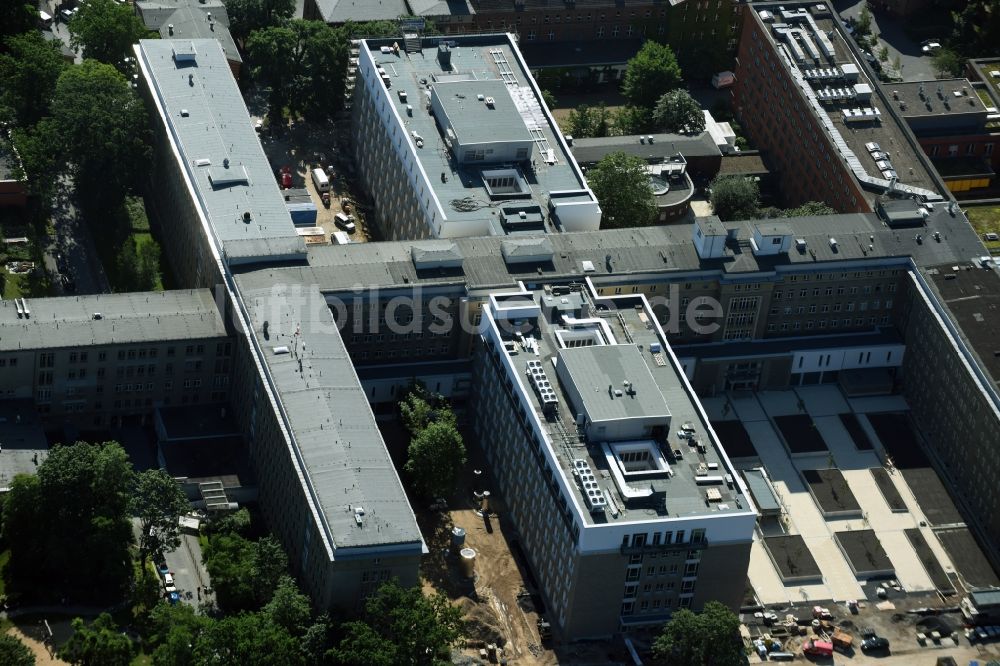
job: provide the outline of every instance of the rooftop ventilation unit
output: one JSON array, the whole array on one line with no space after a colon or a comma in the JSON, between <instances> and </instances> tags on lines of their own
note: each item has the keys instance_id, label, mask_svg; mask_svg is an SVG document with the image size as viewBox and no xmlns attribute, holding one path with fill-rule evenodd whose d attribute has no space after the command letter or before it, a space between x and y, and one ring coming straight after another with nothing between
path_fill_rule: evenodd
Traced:
<instances>
[{"instance_id":1,"label":"rooftop ventilation unit","mask_svg":"<svg viewBox=\"0 0 1000 666\"><path fill-rule=\"evenodd\" d=\"M528 361L526 367L526 373L529 378L536 393L542 405L543 412L548 413L554 411L558 404L558 399L550 381L548 379L540 360L533 359Z\"/></svg>"},{"instance_id":2,"label":"rooftop ventilation unit","mask_svg":"<svg viewBox=\"0 0 1000 666\"><path fill-rule=\"evenodd\" d=\"M607 501L596 479L588 462L582 459L573 459L573 473L577 481L581 488L585 501L591 513L602 513L607 505Z\"/></svg>"},{"instance_id":3,"label":"rooftop ventilation unit","mask_svg":"<svg viewBox=\"0 0 1000 666\"><path fill-rule=\"evenodd\" d=\"M487 107L492 109L495 108L495 99L492 97L486 97L485 99L485 103Z\"/></svg>"}]
</instances>

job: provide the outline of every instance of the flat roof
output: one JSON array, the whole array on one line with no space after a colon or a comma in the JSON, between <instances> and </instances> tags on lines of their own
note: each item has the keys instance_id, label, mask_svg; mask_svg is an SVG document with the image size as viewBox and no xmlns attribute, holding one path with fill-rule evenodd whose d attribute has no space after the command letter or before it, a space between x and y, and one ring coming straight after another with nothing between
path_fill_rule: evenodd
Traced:
<instances>
[{"instance_id":1,"label":"flat roof","mask_svg":"<svg viewBox=\"0 0 1000 666\"><path fill-rule=\"evenodd\" d=\"M725 233L734 229L739 241L726 247L723 258L700 259L693 242L693 223L547 235L553 250L550 261L534 263L507 263L501 250L503 238L495 237L449 239L462 259L460 267L447 270L420 270L413 265L413 248L433 247L440 241L407 241L309 247L307 266L264 267L246 271L240 277L247 285L264 286L283 281L319 285L324 292L351 291L358 283L380 287L422 285L463 285L472 290L512 285L523 279L579 278L582 274L596 278L677 272L708 271L735 278L742 274L780 270L823 270L824 265L854 260L898 260L902 265L911 257L918 266L936 265L948 262L962 262L987 254L981 240L961 212L950 214L939 204L929 214L919 244L914 233L887 228L874 212L784 219L795 237L807 241L803 251L794 246L785 254L755 256L748 245L755 221L721 223L717 218L700 218L696 221ZM941 233L941 243L931 239L935 230ZM828 241L832 236L838 241L835 250ZM584 261L594 270L585 272Z\"/></svg>"},{"instance_id":2,"label":"flat roof","mask_svg":"<svg viewBox=\"0 0 1000 666\"><path fill-rule=\"evenodd\" d=\"M709 132L705 131L695 135L673 134L668 133L584 138L573 138L572 151L578 162L587 164L599 162L605 155L616 152L622 152L651 161L659 161L680 153L686 157L721 157L721 152ZM649 135L653 137L652 143L648 139Z\"/></svg>"},{"instance_id":3,"label":"flat roof","mask_svg":"<svg viewBox=\"0 0 1000 666\"><path fill-rule=\"evenodd\" d=\"M926 81L904 82L886 84L885 88L899 108L903 118L912 117L963 114L982 114L985 119L986 108L976 91L967 78L957 78Z\"/></svg>"},{"instance_id":4,"label":"flat roof","mask_svg":"<svg viewBox=\"0 0 1000 666\"><path fill-rule=\"evenodd\" d=\"M972 268L968 262L932 266L924 272L940 300L948 310L974 354L978 357L979 363L991 376L995 390L1000 377L1000 344L996 334L1000 327L1000 276L996 269Z\"/></svg>"},{"instance_id":5,"label":"flat roof","mask_svg":"<svg viewBox=\"0 0 1000 666\"><path fill-rule=\"evenodd\" d=\"M741 471L744 477L755 502L759 510L763 513L780 512L781 506L779 499L763 468L752 468Z\"/></svg>"},{"instance_id":6,"label":"flat roof","mask_svg":"<svg viewBox=\"0 0 1000 666\"><path fill-rule=\"evenodd\" d=\"M243 62L229 29L229 17L224 3L219 0L136 0L135 4L137 11L147 28L158 32L163 39L215 39L219 42L228 60L232 62L241 63Z\"/></svg>"},{"instance_id":7,"label":"flat roof","mask_svg":"<svg viewBox=\"0 0 1000 666\"><path fill-rule=\"evenodd\" d=\"M291 434L294 452L302 466L305 485L326 524L335 549L406 543L418 552L424 547L421 534L399 478L395 470L364 391L323 296L314 285L296 293L301 297L288 298L283 289L266 288L243 291L243 297L270 386L277 394Z\"/></svg>"},{"instance_id":8,"label":"flat roof","mask_svg":"<svg viewBox=\"0 0 1000 666\"><path fill-rule=\"evenodd\" d=\"M579 293L590 308L590 317L597 317L607 324L615 345L563 348L555 333L563 327L555 318L550 322L543 309L538 319L530 318L533 354L511 354L510 359L521 376L523 391L547 434L549 445L581 507L583 522L588 525L608 523L618 520L641 521L748 512L750 504L738 484L699 485L698 477L705 474L722 476L735 474L715 437L710 435L709 424L702 416L697 396L687 390L682 369L671 361L666 341L660 338L656 328L646 325L654 315L640 308L641 298L634 296L594 299L586 292ZM670 447L683 449L683 459L669 459L670 475L653 475L637 483L665 496L665 505L652 506L648 498L627 499L610 478L600 486L621 512L615 518L609 509L602 513L587 512L581 488L573 480L573 459L585 459L599 479L609 466L599 440L588 439L586 447L577 442L578 425L565 388L552 360L561 363L570 358L572 374L589 407L613 419L658 415L668 406L673 431L684 425L694 428L695 435L706 447L700 455L671 433L664 433ZM554 413L547 414L523 372L528 360L539 360L559 399ZM636 391L635 399L624 394L611 402L607 389L609 383L620 389L626 372ZM505 325L496 329L504 342L518 339ZM706 488L719 490L720 500L706 505ZM544 296L544 290L528 292L528 297L540 305ZM651 351L659 343L662 357ZM573 433L572 445L567 445L567 433Z\"/></svg>"},{"instance_id":9,"label":"flat roof","mask_svg":"<svg viewBox=\"0 0 1000 666\"><path fill-rule=\"evenodd\" d=\"M461 145L501 141L530 141L531 137L523 118L508 91L508 87L501 79L477 81L439 81L433 85ZM495 99L491 109L479 97Z\"/></svg>"},{"instance_id":10,"label":"flat roof","mask_svg":"<svg viewBox=\"0 0 1000 666\"><path fill-rule=\"evenodd\" d=\"M670 411L638 348L633 345L609 345L559 349L557 355L559 362L565 367L581 398L582 407L592 421L601 421L645 417L670 417ZM624 381L629 381L634 391L622 396L615 396L611 388L621 390Z\"/></svg>"},{"instance_id":11,"label":"flat roof","mask_svg":"<svg viewBox=\"0 0 1000 666\"><path fill-rule=\"evenodd\" d=\"M223 257L226 253L226 244L232 241L266 241L258 246L261 251L278 253L258 255L259 260L304 256L304 242L298 237L268 160L264 153L241 94L219 42L207 39L165 40L140 40L136 48L140 65L162 118L179 155L179 160L189 177L211 230L210 240ZM265 243L275 240L283 241L277 245Z\"/></svg>"},{"instance_id":12,"label":"flat roof","mask_svg":"<svg viewBox=\"0 0 1000 666\"><path fill-rule=\"evenodd\" d=\"M937 177L905 122L897 115L898 107L893 105L861 56L851 37L842 32L840 21L828 15L814 15L811 10L815 3L753 3L752 10L772 48L798 85L835 149L834 155L845 161L871 202L888 188L891 174L881 170L866 145L875 142L888 156L888 160L898 179L895 189L940 200L951 196ZM856 116L855 109L867 110L875 108L878 116ZM765 22L760 15L764 10L774 15L773 21ZM802 37L789 42L787 36L793 33Z\"/></svg>"},{"instance_id":13,"label":"flat roof","mask_svg":"<svg viewBox=\"0 0 1000 666\"><path fill-rule=\"evenodd\" d=\"M317 0L316 4L322 20L327 23L339 24L349 22L362 22L384 20L393 21L400 17L405 17L410 13L405 0Z\"/></svg>"},{"instance_id":14,"label":"flat roof","mask_svg":"<svg viewBox=\"0 0 1000 666\"><path fill-rule=\"evenodd\" d=\"M19 317L17 300L0 300L0 351L13 351L87 347L101 345L190 340L223 337L228 334L210 289L128 293L32 299L26 299L31 318ZM95 313L100 313L100 319L95 319Z\"/></svg>"},{"instance_id":15,"label":"flat roof","mask_svg":"<svg viewBox=\"0 0 1000 666\"><path fill-rule=\"evenodd\" d=\"M516 45L508 34L422 38L420 51L408 53L401 47L396 54L391 47L398 39L361 40L361 56L369 56L376 67L383 68L389 77L388 98L395 107L406 134L419 136L424 143L413 154L426 176L426 185L433 191L440 206L440 218L448 222L484 222L491 234L504 235L511 232L504 224L498 201L492 200L485 186L481 171L509 166L487 161L461 164L454 158L443 134L444 129L434 117L427 102L429 89L436 86L439 94L457 85L468 93L462 103L470 112L454 114L464 130L483 140L493 140L526 127L534 141L529 161L518 165L528 189L527 195L499 203L514 206L538 206L545 221L544 230L556 230L549 220L550 193L566 191L582 192L582 201L596 201L566 144L561 131L545 107ZM438 45L449 44L450 69L444 69L438 58ZM489 111L477 97L479 93L496 98L497 111ZM543 150L553 150L554 163L547 163Z\"/></svg>"}]
</instances>

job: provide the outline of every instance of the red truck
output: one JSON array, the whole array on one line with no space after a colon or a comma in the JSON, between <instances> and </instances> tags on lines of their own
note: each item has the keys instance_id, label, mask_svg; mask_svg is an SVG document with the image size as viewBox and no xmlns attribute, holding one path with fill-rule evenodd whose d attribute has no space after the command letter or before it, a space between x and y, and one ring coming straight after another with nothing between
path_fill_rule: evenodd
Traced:
<instances>
[{"instance_id":1,"label":"red truck","mask_svg":"<svg viewBox=\"0 0 1000 666\"><path fill-rule=\"evenodd\" d=\"M803 646L803 654L814 656L829 657L833 655L833 644L830 642L818 640L810 640Z\"/></svg>"}]
</instances>

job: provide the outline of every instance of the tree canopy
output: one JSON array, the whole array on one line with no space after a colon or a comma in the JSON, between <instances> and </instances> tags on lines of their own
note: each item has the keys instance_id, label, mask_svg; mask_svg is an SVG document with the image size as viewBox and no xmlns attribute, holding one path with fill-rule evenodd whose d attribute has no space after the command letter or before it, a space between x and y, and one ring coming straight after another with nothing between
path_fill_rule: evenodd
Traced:
<instances>
[{"instance_id":1,"label":"tree canopy","mask_svg":"<svg viewBox=\"0 0 1000 666\"><path fill-rule=\"evenodd\" d=\"M117 443L89 444L81 442L71 446L55 446L39 467L36 476L17 475L6 498L3 527L3 537L11 552L8 572L20 591L42 595L46 592L68 597L111 598L119 594L131 577L132 569L128 548L132 542L132 532L127 509L133 482L133 470L124 451Z\"/></svg>"},{"instance_id":2,"label":"tree canopy","mask_svg":"<svg viewBox=\"0 0 1000 666\"><path fill-rule=\"evenodd\" d=\"M133 645L131 639L119 631L112 617L107 613L102 613L89 626L80 618L76 618L71 622L74 632L59 652L59 656L75 666L129 666L133 656Z\"/></svg>"},{"instance_id":3,"label":"tree canopy","mask_svg":"<svg viewBox=\"0 0 1000 666\"><path fill-rule=\"evenodd\" d=\"M180 545L180 532L178 518L190 508L189 502L180 486L171 476L161 469L150 469L136 474L136 481L130 504L131 513L138 518L140 525L139 548L141 562L145 563L148 556L161 550L172 550Z\"/></svg>"},{"instance_id":4,"label":"tree canopy","mask_svg":"<svg viewBox=\"0 0 1000 666\"><path fill-rule=\"evenodd\" d=\"M964 61L960 54L949 48L941 48L932 56L932 64L939 77L953 77L961 75L964 67Z\"/></svg>"},{"instance_id":5,"label":"tree canopy","mask_svg":"<svg viewBox=\"0 0 1000 666\"><path fill-rule=\"evenodd\" d=\"M567 120L569 134L576 138L597 137L604 137L609 135L611 131L611 115L603 102L594 107L584 104L571 111Z\"/></svg>"},{"instance_id":6,"label":"tree canopy","mask_svg":"<svg viewBox=\"0 0 1000 666\"><path fill-rule=\"evenodd\" d=\"M430 498L450 496L455 489L458 477L466 462L466 449L461 435L453 422L443 421L433 421L412 438L408 450L408 459L404 467L412 478L415 489L421 494Z\"/></svg>"},{"instance_id":7,"label":"tree canopy","mask_svg":"<svg viewBox=\"0 0 1000 666\"><path fill-rule=\"evenodd\" d=\"M130 5L109 0L88 0L80 4L78 11L70 20L68 26L71 37L71 46L82 49L84 58L92 59L111 65L124 72L130 69L126 65L126 58L132 56L132 47L141 39L156 35L147 30L143 22L137 15Z\"/></svg>"},{"instance_id":8,"label":"tree canopy","mask_svg":"<svg viewBox=\"0 0 1000 666\"><path fill-rule=\"evenodd\" d=\"M257 610L271 599L282 577L286 574L288 563L287 556L273 537L269 536L257 541L251 541L233 533L216 533L211 535L203 552L203 559L212 581L218 603L221 609L230 612Z\"/></svg>"},{"instance_id":9,"label":"tree canopy","mask_svg":"<svg viewBox=\"0 0 1000 666\"><path fill-rule=\"evenodd\" d=\"M53 153L71 162L78 192L89 202L98 203L108 209L122 201L127 190L140 182L143 174L147 173L151 152L148 142L149 132L145 107L125 77L111 66L87 59L81 64L64 70L57 81L52 108L53 134L59 143L51 147Z\"/></svg>"},{"instance_id":10,"label":"tree canopy","mask_svg":"<svg viewBox=\"0 0 1000 666\"><path fill-rule=\"evenodd\" d=\"M759 187L756 182L746 177L734 175L719 175L712 182L710 200L715 214L725 221L754 219L757 215L760 195Z\"/></svg>"},{"instance_id":11,"label":"tree canopy","mask_svg":"<svg viewBox=\"0 0 1000 666\"><path fill-rule=\"evenodd\" d=\"M417 383L413 385L404 397L399 403L400 417L411 436L416 436L432 422L447 422L455 426L456 419L451 407L442 396L433 394L421 384Z\"/></svg>"},{"instance_id":12,"label":"tree canopy","mask_svg":"<svg viewBox=\"0 0 1000 666\"><path fill-rule=\"evenodd\" d=\"M598 199L602 210L602 228L642 226L651 223L654 219L657 209L645 161L638 157L619 151L607 155L587 172L587 181Z\"/></svg>"},{"instance_id":13,"label":"tree canopy","mask_svg":"<svg viewBox=\"0 0 1000 666\"><path fill-rule=\"evenodd\" d=\"M984 57L996 55L998 34L1000 36L1000 0L969 0L962 3L954 3L962 8L952 13L954 26L949 45L953 49L959 51L966 57Z\"/></svg>"},{"instance_id":14,"label":"tree canopy","mask_svg":"<svg viewBox=\"0 0 1000 666\"><path fill-rule=\"evenodd\" d=\"M4 52L0 53L0 106L10 109L16 124L22 127L29 127L48 114L58 78L66 65L58 46L54 42L44 39L39 31L35 30L8 37L4 43Z\"/></svg>"},{"instance_id":15,"label":"tree canopy","mask_svg":"<svg viewBox=\"0 0 1000 666\"><path fill-rule=\"evenodd\" d=\"M708 666L741 666L747 662L739 635L739 618L728 608L719 602L709 601L699 615L687 609L681 609L673 613L672 617L654 643L653 648L654 656L669 666L687 666L693 664Z\"/></svg>"},{"instance_id":16,"label":"tree canopy","mask_svg":"<svg viewBox=\"0 0 1000 666\"><path fill-rule=\"evenodd\" d=\"M36 662L34 655L28 647L16 636L4 633L0 635L0 664L7 666L35 666Z\"/></svg>"},{"instance_id":17,"label":"tree canopy","mask_svg":"<svg viewBox=\"0 0 1000 666\"><path fill-rule=\"evenodd\" d=\"M295 11L295 0L224 0L230 23L229 29L234 38L241 46L245 46L247 39L253 32L270 27L280 25L292 17Z\"/></svg>"},{"instance_id":18,"label":"tree canopy","mask_svg":"<svg viewBox=\"0 0 1000 666\"><path fill-rule=\"evenodd\" d=\"M306 631L311 615L311 608L309 598L300 591L292 578L286 575L281 577L270 601L265 605L263 612L273 622L295 636L300 636Z\"/></svg>"},{"instance_id":19,"label":"tree canopy","mask_svg":"<svg viewBox=\"0 0 1000 666\"><path fill-rule=\"evenodd\" d=\"M15 0L6 0L0 3L0 37L4 36L21 34L34 29L39 17L38 10L34 3L26 3Z\"/></svg>"},{"instance_id":20,"label":"tree canopy","mask_svg":"<svg viewBox=\"0 0 1000 666\"><path fill-rule=\"evenodd\" d=\"M319 21L292 20L278 26L267 27L252 32L247 40L247 49L255 74L270 90L270 114L273 121L280 120L285 108L294 116L301 115L308 119L320 120L334 115L343 108L346 70L348 61L349 41L344 29L335 29Z\"/></svg>"},{"instance_id":21,"label":"tree canopy","mask_svg":"<svg viewBox=\"0 0 1000 666\"><path fill-rule=\"evenodd\" d=\"M242 613L209 623L196 639L193 649L195 664L215 664L221 666L271 666L275 664L286 666L305 665L304 656L298 645L298 640L274 622L264 613Z\"/></svg>"},{"instance_id":22,"label":"tree canopy","mask_svg":"<svg viewBox=\"0 0 1000 666\"><path fill-rule=\"evenodd\" d=\"M343 624L344 637L329 655L336 661L349 666L382 666L413 665L446 666L451 663L448 651L462 638L464 627L461 610L452 605L444 595L425 596L419 588L402 588L395 580L382 585L374 595L367 600L363 619Z\"/></svg>"},{"instance_id":23,"label":"tree canopy","mask_svg":"<svg viewBox=\"0 0 1000 666\"><path fill-rule=\"evenodd\" d=\"M682 73L674 53L670 47L648 39L639 51L627 64L621 91L631 105L652 108L663 94L680 86L682 82Z\"/></svg>"},{"instance_id":24,"label":"tree canopy","mask_svg":"<svg viewBox=\"0 0 1000 666\"><path fill-rule=\"evenodd\" d=\"M697 101L685 90L677 89L666 93L659 98L653 111L653 120L658 129L665 132L698 134L705 130L705 119L703 111Z\"/></svg>"}]
</instances>

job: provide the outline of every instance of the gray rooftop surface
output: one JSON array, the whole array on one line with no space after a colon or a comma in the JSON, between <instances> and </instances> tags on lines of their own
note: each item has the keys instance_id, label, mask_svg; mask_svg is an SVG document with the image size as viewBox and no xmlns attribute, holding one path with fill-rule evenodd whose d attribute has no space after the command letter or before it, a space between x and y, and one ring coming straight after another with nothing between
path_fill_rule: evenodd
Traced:
<instances>
[{"instance_id":1,"label":"gray rooftop surface","mask_svg":"<svg viewBox=\"0 0 1000 666\"><path fill-rule=\"evenodd\" d=\"M228 60L241 64L242 60L229 29L229 19L225 4L219 0L137 0L135 4L138 14L148 28L159 33L162 39L214 39L219 41Z\"/></svg>"},{"instance_id":2,"label":"gray rooftop surface","mask_svg":"<svg viewBox=\"0 0 1000 666\"><path fill-rule=\"evenodd\" d=\"M436 83L435 87L441 98L443 107L461 143L482 143L500 140L527 141L532 140L524 121L507 89L507 85L498 79L479 81L459 81L443 83ZM495 101L494 108L489 108L482 102L478 100L478 95L493 97Z\"/></svg>"},{"instance_id":3,"label":"gray rooftop surface","mask_svg":"<svg viewBox=\"0 0 1000 666\"><path fill-rule=\"evenodd\" d=\"M807 240L807 249L801 252L793 246L787 254L755 257L748 244L755 221L721 223L717 218L699 218L699 222L721 230L737 229L741 244L727 247L723 259L700 259L692 241L692 224L684 224L547 235L554 252L550 263L506 264L501 249L503 237L451 239L464 261L461 268L448 271L419 271L413 266L412 248L435 247L436 241L409 241L309 247L309 266L265 267L241 274L242 283L261 287L276 283L318 284L324 292L353 290L357 285L382 287L443 284L466 285L472 290L509 286L520 280L536 278L580 277L584 260L593 263L594 271L589 276L599 278L669 272L714 271L726 278L759 271L804 270L847 260L883 260L893 258L904 264L911 255L919 267L961 261L987 254L980 239L960 212L953 216L937 205L921 232L926 240L918 244L915 230L891 230L874 214L846 214L785 219L795 238ZM835 252L828 242L832 236L839 241ZM932 240L933 231L940 231L942 242Z\"/></svg>"},{"instance_id":4,"label":"gray rooftop surface","mask_svg":"<svg viewBox=\"0 0 1000 666\"><path fill-rule=\"evenodd\" d=\"M393 544L410 544L419 551L424 546L418 526L343 341L321 294L314 288L298 293L303 298L289 298L279 289L266 288L242 292L256 339L263 351L261 359L283 406L309 489L329 529L335 548ZM356 524L354 507L364 508L363 527ZM290 353L276 354L273 348L286 346ZM263 331L263 321L270 322L266 338Z\"/></svg>"},{"instance_id":5,"label":"gray rooftop surface","mask_svg":"<svg viewBox=\"0 0 1000 666\"><path fill-rule=\"evenodd\" d=\"M350 21L357 22L384 20L393 20L410 13L405 0L317 0L317 6L323 21L338 24Z\"/></svg>"},{"instance_id":6,"label":"gray rooftop surface","mask_svg":"<svg viewBox=\"0 0 1000 666\"><path fill-rule=\"evenodd\" d=\"M180 153L180 160L185 166L208 218L214 235L213 244L218 245L233 241L282 239L289 244L280 248L285 254L295 255L304 252L304 243L297 235L270 166L251 123L248 112L219 42L215 40L141 40L137 48L140 65L151 80L153 93ZM194 62L174 60L174 49L186 50L194 47ZM197 160L209 160L210 164L198 167ZM249 223L243 216L250 213Z\"/></svg>"},{"instance_id":7,"label":"gray rooftop surface","mask_svg":"<svg viewBox=\"0 0 1000 666\"><path fill-rule=\"evenodd\" d=\"M14 300L0 300L0 351L51 349L104 345L212 338L227 336L224 323L210 290L180 290L34 299L26 299L31 318L19 318ZM94 320L94 313L101 313L101 320Z\"/></svg>"},{"instance_id":8,"label":"gray rooftop surface","mask_svg":"<svg viewBox=\"0 0 1000 666\"><path fill-rule=\"evenodd\" d=\"M903 82L887 84L885 87L900 110L902 117L929 116L970 113L986 115L986 108L976 91L966 78L916 82ZM903 110L901 103L906 106ZM921 89L924 93L921 98ZM954 92L960 93L957 97Z\"/></svg>"},{"instance_id":9,"label":"gray rooftop surface","mask_svg":"<svg viewBox=\"0 0 1000 666\"><path fill-rule=\"evenodd\" d=\"M437 59L439 38L424 38L422 51L408 54L400 48L399 54L381 52L381 46L392 46L393 39L363 40L377 66L385 69L390 78L389 97L396 106L407 133L416 132L424 141L424 147L417 149L416 155L448 219L455 221L484 219L496 215L496 205L486 192L480 171L495 166L484 162L465 168L454 160L426 103L427 85L435 85L434 76L465 75L485 83L481 87L493 89L498 108L510 108L514 103L512 94L519 97L525 121L517 128L510 114L503 114L504 121L496 128L484 104L478 102L475 91L466 101L480 110L479 114L458 119L470 127L481 126L484 138L499 139L499 132L519 131L530 124L539 128L549 148L555 151L556 162L550 166L543 161L536 145L532 151L533 168L521 170L531 191L530 201L547 210L548 192L585 189L586 181L565 145L561 132L545 112L519 54L507 35L494 35L457 37L447 41L457 44L451 48L451 70L445 71ZM515 82L504 90L495 83L503 81L492 51L499 52L509 65ZM480 206L474 210L457 210L450 202L473 197ZM412 105L412 116L407 116L406 104ZM406 103L399 98L400 90L406 93ZM517 199L516 205L528 203L528 199ZM478 86L463 84L467 89L474 91ZM497 230L500 220L493 219L493 228ZM447 174L447 182L442 182L441 173Z\"/></svg>"},{"instance_id":10,"label":"gray rooftop surface","mask_svg":"<svg viewBox=\"0 0 1000 666\"><path fill-rule=\"evenodd\" d=\"M608 154L620 151L649 160L664 159L679 152L686 157L702 157L721 156L720 150L708 131L695 135L669 134L653 134L653 142L640 142L640 135L581 138L574 138L572 152L578 162L587 164L597 162Z\"/></svg>"},{"instance_id":11,"label":"gray rooftop surface","mask_svg":"<svg viewBox=\"0 0 1000 666\"><path fill-rule=\"evenodd\" d=\"M542 315L532 333L538 343L538 356L531 355L541 361L559 398L557 413L558 424L544 415L536 393L526 384L526 393L542 424L549 429L550 439L563 471L581 506L585 506L582 492L571 476L573 458L585 458L598 477L608 464L596 441L587 446L567 443L564 433L576 433L576 422L557 372L552 369L551 358L569 351L585 366L588 356L601 358L601 369L588 371L592 375L602 375L602 390L606 383L603 374L619 377L614 383L621 387L620 368L627 367L638 378L638 363L651 383L628 377L635 384L637 398L644 393L660 395L648 403L651 409L669 407L672 424L693 423L697 437L707 444L707 452L700 456L670 433L668 437L671 447L684 449L683 459L670 463L672 477L649 479L654 491L666 493L666 512L652 510L645 504L631 504L620 495L614 482L602 483L602 488L612 493L618 506L625 510L619 518L613 519L610 512L592 514L584 510L584 521L588 524L598 524L618 520L636 521L732 513L748 510L749 503L738 486L712 485L722 493L722 501L706 508L705 487L697 484L695 470L700 463L719 463L719 470L711 473L722 475L735 473L720 453L722 447L708 432L708 426L697 406L697 398L687 390L681 376L682 370L667 359L666 365L659 365L648 351L653 343L668 347L656 331L641 320L635 306L639 304L638 297L618 297L619 308L592 313L605 319L623 350L612 347L589 347L560 350L553 325ZM616 402L628 403L628 416L641 415L646 402L623 397ZM513 356L516 367L523 368L525 355ZM539 290L531 297L538 303L543 296ZM625 359L626 366L618 365L618 359ZM503 334L504 339L514 339L512 335ZM609 399L604 389L601 397Z\"/></svg>"},{"instance_id":12,"label":"gray rooftop surface","mask_svg":"<svg viewBox=\"0 0 1000 666\"><path fill-rule=\"evenodd\" d=\"M839 22L830 17L814 16L813 20L820 32L833 34L828 38L835 52L832 60L811 61L808 57L805 65L793 68L793 78L801 76L802 70L810 68L827 68L848 64L855 65L860 72L857 83L871 86L871 102L821 103L826 119L820 118L822 124L828 120L830 128L836 129L840 136L840 143L830 137L841 156L852 168L859 164L871 179L887 181L864 145L871 142L877 143L886 152L902 186L912 186L943 196L948 195L945 187L933 170L906 124L898 115L898 106L893 106L876 78L862 58L855 51L856 47L850 37L841 31ZM880 122L845 123L843 109L873 106L881 112ZM781 7L788 10L810 9L815 3L753 3L753 9L759 21L759 11L768 10L778 15ZM862 188L867 191L867 198L872 200L884 190L884 186L877 187L861 180ZM828 87L824 83L802 83L815 98L814 90ZM765 24L765 32L773 45L777 43L769 25ZM787 66L789 61L783 57L779 60ZM833 81L832 86L837 87L842 84ZM776 24L782 21L776 18Z\"/></svg>"},{"instance_id":13,"label":"gray rooftop surface","mask_svg":"<svg viewBox=\"0 0 1000 666\"><path fill-rule=\"evenodd\" d=\"M597 421L657 416L670 417L669 409L637 347L633 345L612 345L559 349L558 354L559 362L566 368L572 381L578 388L583 407L592 421ZM613 397L605 387L620 389L624 380L630 381L635 391L635 396Z\"/></svg>"},{"instance_id":14,"label":"gray rooftop surface","mask_svg":"<svg viewBox=\"0 0 1000 666\"><path fill-rule=\"evenodd\" d=\"M8 489L13 478L19 474L35 474L39 465L44 461L48 454L48 443L33 400L0 400L0 492Z\"/></svg>"}]
</instances>

